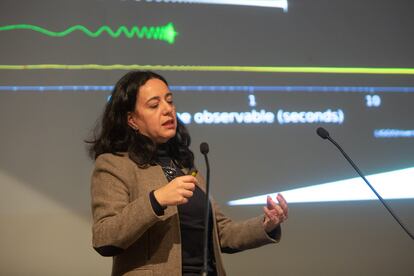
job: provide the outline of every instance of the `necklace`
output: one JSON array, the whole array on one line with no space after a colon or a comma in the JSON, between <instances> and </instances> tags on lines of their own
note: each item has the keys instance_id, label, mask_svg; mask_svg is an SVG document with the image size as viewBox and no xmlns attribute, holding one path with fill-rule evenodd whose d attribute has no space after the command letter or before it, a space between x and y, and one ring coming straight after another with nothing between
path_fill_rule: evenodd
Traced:
<instances>
[{"instance_id":1,"label":"necklace","mask_svg":"<svg viewBox=\"0 0 414 276\"><path fill-rule=\"evenodd\" d=\"M175 164L171 158L169 166L161 166L165 175L169 182L170 181L171 181L176 177L177 173L177 169Z\"/></svg>"}]
</instances>

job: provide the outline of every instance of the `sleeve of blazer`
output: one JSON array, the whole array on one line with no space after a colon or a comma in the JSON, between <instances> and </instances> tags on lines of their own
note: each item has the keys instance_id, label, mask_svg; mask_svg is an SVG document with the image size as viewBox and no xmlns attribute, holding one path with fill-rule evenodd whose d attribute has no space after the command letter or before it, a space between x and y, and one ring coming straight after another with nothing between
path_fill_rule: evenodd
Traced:
<instances>
[{"instance_id":1,"label":"sleeve of blazer","mask_svg":"<svg viewBox=\"0 0 414 276\"><path fill-rule=\"evenodd\" d=\"M225 253L233 253L248 249L259 247L266 244L279 242L281 238L281 228L279 225L272 233L272 237L269 236L264 229L263 224L263 215L239 222L236 222L225 216L219 209L216 203L213 202L214 206L218 233L221 249Z\"/></svg>"},{"instance_id":2,"label":"sleeve of blazer","mask_svg":"<svg viewBox=\"0 0 414 276\"><path fill-rule=\"evenodd\" d=\"M93 246L101 255L108 256L117 255L127 248L134 242L149 228L157 222L166 219L155 214L150 203L149 194L144 192L138 196L135 200L130 202L129 189L131 185L138 185L136 177L134 173L135 164L127 158L108 154L102 154L96 160L91 182L91 194L93 221Z\"/></svg>"}]
</instances>

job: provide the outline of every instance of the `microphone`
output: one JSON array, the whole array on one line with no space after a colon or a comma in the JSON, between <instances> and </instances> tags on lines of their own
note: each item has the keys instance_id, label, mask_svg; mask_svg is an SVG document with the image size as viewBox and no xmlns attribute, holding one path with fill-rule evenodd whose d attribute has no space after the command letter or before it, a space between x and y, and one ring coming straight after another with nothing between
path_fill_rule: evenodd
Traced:
<instances>
[{"instance_id":1,"label":"microphone","mask_svg":"<svg viewBox=\"0 0 414 276\"><path fill-rule=\"evenodd\" d=\"M320 126L317 130L317 133L321 138L326 139L330 137L328 131L325 129L321 127Z\"/></svg>"},{"instance_id":2,"label":"microphone","mask_svg":"<svg viewBox=\"0 0 414 276\"><path fill-rule=\"evenodd\" d=\"M339 145L339 144L330 137L329 132L325 129L321 127L318 127L316 131L319 136L323 139L327 139L335 145L341 152L346 159L352 166L365 182L369 187L375 194L384 206L389 212L397 222L410 237L414 240L414 236L413 235L404 225L386 202L374 188L369 182L363 174L351 159L346 153Z\"/></svg>"},{"instance_id":3,"label":"microphone","mask_svg":"<svg viewBox=\"0 0 414 276\"><path fill-rule=\"evenodd\" d=\"M200 144L200 152L204 155L206 155L209 151L209 145L205 142L204 142Z\"/></svg>"},{"instance_id":4,"label":"microphone","mask_svg":"<svg viewBox=\"0 0 414 276\"><path fill-rule=\"evenodd\" d=\"M209 194L209 190L210 168L208 159L207 154L209 151L209 145L205 142L204 142L200 144L200 152L204 155L206 166L207 171L206 178L206 191L205 206L204 227L204 245L203 252L203 268L201 274L201 275L206 276L207 276L208 272L208 243L209 221L209 212L210 207Z\"/></svg>"}]
</instances>

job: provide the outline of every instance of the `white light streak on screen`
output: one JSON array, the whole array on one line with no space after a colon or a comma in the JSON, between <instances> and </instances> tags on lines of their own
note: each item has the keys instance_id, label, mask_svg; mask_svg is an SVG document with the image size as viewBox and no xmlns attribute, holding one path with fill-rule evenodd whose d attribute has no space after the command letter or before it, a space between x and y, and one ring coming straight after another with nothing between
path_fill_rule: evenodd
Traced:
<instances>
[{"instance_id":1,"label":"white light streak on screen","mask_svg":"<svg viewBox=\"0 0 414 276\"><path fill-rule=\"evenodd\" d=\"M288 203L324 202L343 201L376 200L377 198L368 186L360 177L316 185L307 187L284 191L281 192L286 199ZM407 199L414 198L414 167L405 169L370 175L366 177L371 184L384 199ZM265 204L267 195L274 197L280 192L276 192L237 200L229 201L228 205L234 206L239 205L261 205Z\"/></svg>"},{"instance_id":2,"label":"white light streak on screen","mask_svg":"<svg viewBox=\"0 0 414 276\"><path fill-rule=\"evenodd\" d=\"M167 0L146 0L146 2L156 2L175 3L192 4L190 3L201 4L213 4L236 5L251 6L264 7L279 8L283 9L284 12L287 12L288 8L288 0L257 0L259 1L251 0L173 0L175 1Z\"/></svg>"}]
</instances>

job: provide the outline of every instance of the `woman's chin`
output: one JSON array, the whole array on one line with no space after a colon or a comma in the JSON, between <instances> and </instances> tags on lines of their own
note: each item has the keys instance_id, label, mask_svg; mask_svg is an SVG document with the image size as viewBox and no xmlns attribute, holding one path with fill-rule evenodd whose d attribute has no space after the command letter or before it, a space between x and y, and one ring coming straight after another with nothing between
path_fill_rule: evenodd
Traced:
<instances>
[{"instance_id":1,"label":"woman's chin","mask_svg":"<svg viewBox=\"0 0 414 276\"><path fill-rule=\"evenodd\" d=\"M159 143L165 143L167 142L176 135L176 131L174 130L170 130L172 131L166 131L166 133L156 139L156 142Z\"/></svg>"}]
</instances>

